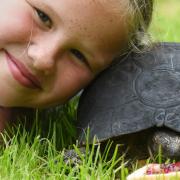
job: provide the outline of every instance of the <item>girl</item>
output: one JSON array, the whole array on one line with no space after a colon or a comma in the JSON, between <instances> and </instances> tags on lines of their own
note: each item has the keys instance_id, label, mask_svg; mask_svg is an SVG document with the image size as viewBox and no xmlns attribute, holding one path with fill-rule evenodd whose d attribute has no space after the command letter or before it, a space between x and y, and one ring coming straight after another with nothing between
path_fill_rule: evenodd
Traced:
<instances>
[{"instance_id":1,"label":"girl","mask_svg":"<svg viewBox=\"0 0 180 180\"><path fill-rule=\"evenodd\" d=\"M153 0L81 0L77 1L71 0L1 0L0 13L0 74L0 95L1 93L0 104L1 108L0 115L0 130L4 129L6 121L12 117L13 108L18 107L18 108L25 107L29 108L46 107L62 104L93 80L99 73L110 65L115 57L131 49L139 47L150 23L152 12Z\"/></svg>"}]
</instances>

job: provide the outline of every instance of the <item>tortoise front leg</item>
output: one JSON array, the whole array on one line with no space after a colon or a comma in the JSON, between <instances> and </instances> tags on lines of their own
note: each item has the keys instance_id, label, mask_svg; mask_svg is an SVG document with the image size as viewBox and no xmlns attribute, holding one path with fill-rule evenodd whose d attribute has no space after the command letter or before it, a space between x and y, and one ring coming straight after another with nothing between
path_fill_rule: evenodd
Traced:
<instances>
[{"instance_id":1,"label":"tortoise front leg","mask_svg":"<svg viewBox=\"0 0 180 180\"><path fill-rule=\"evenodd\" d=\"M161 147L162 155L162 156L166 158L170 158L171 160L175 159L176 160L180 160L180 133L178 133L174 131L170 130L166 128L160 128L153 132L149 139L148 144L148 148L149 146L150 153L157 155L159 152L159 151Z\"/></svg>"}]
</instances>

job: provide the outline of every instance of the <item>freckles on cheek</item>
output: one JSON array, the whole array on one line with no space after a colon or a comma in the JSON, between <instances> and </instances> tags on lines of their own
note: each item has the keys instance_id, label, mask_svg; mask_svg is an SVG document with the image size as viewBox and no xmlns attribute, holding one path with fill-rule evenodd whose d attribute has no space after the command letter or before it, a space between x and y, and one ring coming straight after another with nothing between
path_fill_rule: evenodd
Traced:
<instances>
[{"instance_id":1,"label":"freckles on cheek","mask_svg":"<svg viewBox=\"0 0 180 180\"><path fill-rule=\"evenodd\" d=\"M80 72L75 72L77 73L73 75L76 76L76 80L74 81L74 85L78 85L76 86L81 89L85 87L86 85L90 83L90 82L93 78L91 74L88 72L78 71Z\"/></svg>"},{"instance_id":2,"label":"freckles on cheek","mask_svg":"<svg viewBox=\"0 0 180 180\"><path fill-rule=\"evenodd\" d=\"M91 75L87 72L85 72L80 70L76 70L78 71L74 71L74 73L70 74L68 80L67 78L67 82L69 79L69 85L78 89L84 88L91 80L92 79Z\"/></svg>"},{"instance_id":3,"label":"freckles on cheek","mask_svg":"<svg viewBox=\"0 0 180 180\"><path fill-rule=\"evenodd\" d=\"M90 82L93 78L93 76L89 70L85 68L72 67L67 70L69 71L65 71L63 76L62 77L60 81L62 86L62 91L66 94L66 98L67 97L73 96L76 92L80 90L90 83Z\"/></svg>"}]
</instances>

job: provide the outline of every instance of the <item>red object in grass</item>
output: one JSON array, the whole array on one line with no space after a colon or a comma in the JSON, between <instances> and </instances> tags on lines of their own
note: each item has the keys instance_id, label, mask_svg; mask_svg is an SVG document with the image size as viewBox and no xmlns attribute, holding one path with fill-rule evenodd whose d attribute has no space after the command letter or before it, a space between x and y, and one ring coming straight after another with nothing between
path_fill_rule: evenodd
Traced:
<instances>
[{"instance_id":1,"label":"red object in grass","mask_svg":"<svg viewBox=\"0 0 180 180\"><path fill-rule=\"evenodd\" d=\"M156 164L152 165L154 166L149 166L146 171L147 176L148 175L157 174L166 174L168 173L180 171L180 162L176 162L178 163L165 164L161 164L160 166Z\"/></svg>"},{"instance_id":2,"label":"red object in grass","mask_svg":"<svg viewBox=\"0 0 180 180\"><path fill-rule=\"evenodd\" d=\"M126 179L129 180L171 180L173 179L180 180L180 162L176 162L178 163L162 164L150 164L146 165L143 167L139 169L138 169L129 175L128 175Z\"/></svg>"}]
</instances>

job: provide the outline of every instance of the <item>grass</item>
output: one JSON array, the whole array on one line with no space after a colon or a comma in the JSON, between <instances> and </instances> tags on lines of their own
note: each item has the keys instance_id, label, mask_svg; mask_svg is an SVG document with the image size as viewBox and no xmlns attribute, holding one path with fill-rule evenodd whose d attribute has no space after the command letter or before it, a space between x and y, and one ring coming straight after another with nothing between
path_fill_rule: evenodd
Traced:
<instances>
[{"instance_id":1,"label":"grass","mask_svg":"<svg viewBox=\"0 0 180 180\"><path fill-rule=\"evenodd\" d=\"M100 152L100 145L95 143L95 139L91 147L87 144L84 155L82 154L79 148L75 144L70 147L74 150L78 156L78 159L71 159L65 158L66 150L60 147L61 150L57 150L57 144L62 142L57 140L60 134L52 133L54 134L48 133L48 138L41 136L44 136L42 127L38 118L39 118L40 112L37 113L36 119L32 128L30 131L27 131L22 124L18 125L17 127L11 128L11 134L15 134L11 137L10 132L1 134L2 138L3 144L0 148L0 179L40 179L60 179L64 180L69 179L102 179L109 180L114 179L118 176L126 176L126 172L123 161L124 156L118 157L118 146L116 147L114 152L111 158L109 160L108 156L111 146L111 144L108 145L102 155ZM49 131L56 132L56 127L55 126ZM67 106L68 113L70 113L71 106ZM123 173L119 170L123 167ZM118 163L121 166L117 166ZM70 114L66 114L67 116Z\"/></svg>"},{"instance_id":2,"label":"grass","mask_svg":"<svg viewBox=\"0 0 180 180\"><path fill-rule=\"evenodd\" d=\"M23 134L18 134L18 136L14 136L11 140L6 140L9 139L5 136L3 136L5 143L4 147L1 148L0 153L1 154L0 159L0 179L61 179L99 179L97 178L104 179L112 179L109 177L115 177L115 173L113 170L114 166L118 161L115 156L116 156L115 152L114 155L110 161L106 162L103 160L98 151L96 152L95 156L95 160L92 159L93 152L92 150L90 156L86 155L83 157L81 157L81 163L74 166L70 164L66 164L64 161L64 151L59 152L56 149L53 142L45 138L43 139L38 136L35 137L33 141L29 141L28 135L24 130ZM74 146L78 154L79 153L77 148L78 147Z\"/></svg>"},{"instance_id":3,"label":"grass","mask_svg":"<svg viewBox=\"0 0 180 180\"><path fill-rule=\"evenodd\" d=\"M89 147L89 145L86 146L86 151L85 155L82 154L75 144L76 144L76 132L75 128L76 118L76 112L78 99L77 97L63 107L59 107L52 114L51 110L45 112L43 111L36 112L34 124L29 130L26 130L22 124L14 128L10 129L8 133L2 133L2 140L3 144L0 148L0 179L28 179L82 179L105 179L103 180L120 179L125 180L129 170L126 167L127 162L125 162L123 156L118 157L119 149L117 146L112 157L109 159L107 158L112 144L109 144L103 154L100 153L100 145ZM155 41L167 41L180 42L180 23L178 15L180 14L180 0L156 0L156 7L152 25L150 29L152 36ZM65 151L64 148L71 149L72 147L79 156L81 164L73 161L64 162L64 155ZM138 164L132 162L132 170L137 169ZM157 156L158 163L162 161L161 155ZM147 162L152 161L148 159Z\"/></svg>"}]
</instances>

